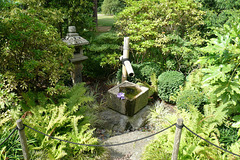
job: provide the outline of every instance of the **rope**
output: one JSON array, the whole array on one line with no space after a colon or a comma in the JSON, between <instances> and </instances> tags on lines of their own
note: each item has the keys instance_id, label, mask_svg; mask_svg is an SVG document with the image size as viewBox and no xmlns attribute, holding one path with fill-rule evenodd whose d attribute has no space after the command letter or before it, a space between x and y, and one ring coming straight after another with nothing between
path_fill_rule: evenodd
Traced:
<instances>
[{"instance_id":1,"label":"rope","mask_svg":"<svg viewBox=\"0 0 240 160\"><path fill-rule=\"evenodd\" d=\"M18 128L16 126L11 133L9 135L0 145L0 146L6 142L12 135Z\"/></svg>"},{"instance_id":2,"label":"rope","mask_svg":"<svg viewBox=\"0 0 240 160\"><path fill-rule=\"evenodd\" d=\"M187 127L184 125L183 125L185 128L193 134L205 141L214 146L224 151L234 155L240 157L240 155L236 154L225 149L218 146L207 140L195 133Z\"/></svg>"},{"instance_id":3,"label":"rope","mask_svg":"<svg viewBox=\"0 0 240 160\"><path fill-rule=\"evenodd\" d=\"M172 124L172 125L160 131L148 136L134 140L126 142L115 144L111 144L99 145L83 144L78 143L65 140L60 139L46 134L33 128L28 126L24 124L22 124L32 130L44 135L53 139L54 139L68 143L79 145L86 146L101 147L106 147L115 146L124 145L126 144L135 142L148 138L160 133L174 126L175 125L177 124L175 123L176 124Z\"/></svg>"}]
</instances>

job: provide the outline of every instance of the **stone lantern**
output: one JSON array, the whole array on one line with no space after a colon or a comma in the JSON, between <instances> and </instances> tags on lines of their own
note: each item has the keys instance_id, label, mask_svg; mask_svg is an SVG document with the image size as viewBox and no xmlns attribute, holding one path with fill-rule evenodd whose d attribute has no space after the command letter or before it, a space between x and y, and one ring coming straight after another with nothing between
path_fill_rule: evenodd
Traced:
<instances>
[{"instance_id":1,"label":"stone lantern","mask_svg":"<svg viewBox=\"0 0 240 160\"><path fill-rule=\"evenodd\" d=\"M68 29L67 37L63 38L63 42L67 43L68 46L72 46L72 44L75 48L74 57L71 59L70 59L73 64L74 64L75 68L73 72L71 73L72 77L72 80L73 84L79 83L82 82L82 71L83 67L82 62L87 59L88 59L88 57L83 55L83 50L82 46L90 43L85 39L78 35L80 34L76 33L76 27L74 26L69 26Z\"/></svg>"}]
</instances>

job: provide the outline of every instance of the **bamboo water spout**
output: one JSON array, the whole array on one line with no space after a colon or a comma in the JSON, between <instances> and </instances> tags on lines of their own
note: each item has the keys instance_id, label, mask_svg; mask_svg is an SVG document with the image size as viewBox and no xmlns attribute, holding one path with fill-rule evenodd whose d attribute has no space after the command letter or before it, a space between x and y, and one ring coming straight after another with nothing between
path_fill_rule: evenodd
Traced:
<instances>
[{"instance_id":1,"label":"bamboo water spout","mask_svg":"<svg viewBox=\"0 0 240 160\"><path fill-rule=\"evenodd\" d=\"M123 56L120 57L120 59L122 62L123 63L122 68L122 82L126 81L127 79L127 75L132 76L134 76L134 72L132 68L131 64L129 60L129 37L124 37L123 55Z\"/></svg>"}]
</instances>

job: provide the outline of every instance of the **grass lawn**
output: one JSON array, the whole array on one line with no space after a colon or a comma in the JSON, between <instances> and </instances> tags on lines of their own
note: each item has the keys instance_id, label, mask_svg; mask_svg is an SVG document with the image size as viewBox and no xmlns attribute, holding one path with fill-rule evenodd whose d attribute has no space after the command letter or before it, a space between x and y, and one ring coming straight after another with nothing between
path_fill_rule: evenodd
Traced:
<instances>
[{"instance_id":1,"label":"grass lawn","mask_svg":"<svg viewBox=\"0 0 240 160\"><path fill-rule=\"evenodd\" d=\"M113 25L115 22L114 16L111 16L102 14L98 14L98 26L113 26Z\"/></svg>"}]
</instances>

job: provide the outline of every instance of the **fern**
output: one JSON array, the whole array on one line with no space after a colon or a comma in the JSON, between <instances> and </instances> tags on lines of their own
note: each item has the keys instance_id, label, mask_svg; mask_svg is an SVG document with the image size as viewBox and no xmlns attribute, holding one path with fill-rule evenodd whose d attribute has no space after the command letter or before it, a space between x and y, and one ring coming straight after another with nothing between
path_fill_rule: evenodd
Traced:
<instances>
[{"instance_id":1,"label":"fern","mask_svg":"<svg viewBox=\"0 0 240 160\"><path fill-rule=\"evenodd\" d=\"M98 144L97 139L93 137L93 133L94 129L90 129L89 117L93 115L89 113L90 108L89 103L93 101L93 97L87 95L85 86L84 88L84 83L73 86L67 96L66 94L62 100L59 100L60 104L59 105L51 104L44 106L39 105L30 109L32 110L25 117L24 123L46 134L56 137L60 139L81 143L94 144ZM80 156L85 157L93 157L96 155L101 155L104 153L104 149L94 147L80 146L61 142L57 140L51 139L31 130L26 133L28 137L35 138L38 143L30 147L36 151L34 159L38 159L37 155L41 152L48 155L45 159L63 159ZM100 154L99 150L103 151Z\"/></svg>"},{"instance_id":2,"label":"fern","mask_svg":"<svg viewBox=\"0 0 240 160\"><path fill-rule=\"evenodd\" d=\"M93 130L88 128L90 124L79 125L84 118L85 117L81 115L77 116L72 114L72 112L67 110L66 104L59 105L61 106L49 105L46 107L50 109L47 109L39 106L32 110L32 114L27 116L24 122L28 125L39 130L44 133L61 139L75 142L80 143L97 144L98 142L96 138L93 138ZM27 130L27 137L33 137L37 139L38 145L31 148L37 150L41 151L48 147L49 150L47 151L50 159L57 159L66 158L69 154L72 155L84 154L88 152L93 153L96 149L95 147L79 146L71 144L65 143L52 139L51 139L31 130Z\"/></svg>"},{"instance_id":3,"label":"fern","mask_svg":"<svg viewBox=\"0 0 240 160\"><path fill-rule=\"evenodd\" d=\"M217 134L219 134L218 129L215 127L219 125L226 119L226 111L222 105L222 108L217 108L213 105L204 105L204 115L197 110L194 106L189 107L189 111L179 110L175 113L171 114L165 114L166 110L163 109L162 106L156 106L156 109L151 112L152 117L153 118L149 120L155 119L152 124L154 124L157 126L161 126L161 128L166 128L171 124L176 123L177 119L181 117L184 119L184 124L194 132L198 134L204 138L217 145L220 145L218 141ZM200 139L188 131L183 127L182 133L179 152L179 156L178 158L183 160L202 159L208 160L209 159L227 159L228 155L223 155L221 151L210 145L204 141ZM143 155L143 159L170 159L173 148L174 139L175 133L175 128L173 127L163 133L158 135L152 143L148 145Z\"/></svg>"}]
</instances>

